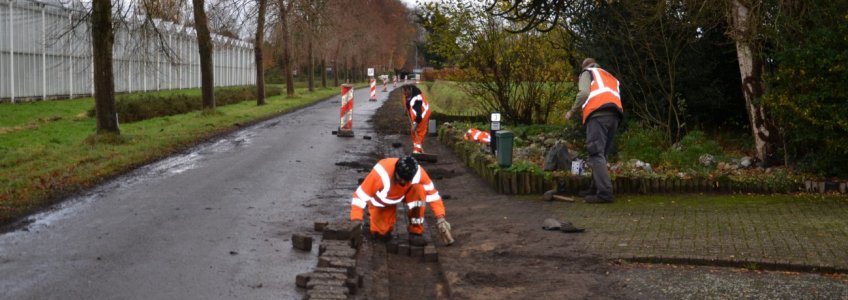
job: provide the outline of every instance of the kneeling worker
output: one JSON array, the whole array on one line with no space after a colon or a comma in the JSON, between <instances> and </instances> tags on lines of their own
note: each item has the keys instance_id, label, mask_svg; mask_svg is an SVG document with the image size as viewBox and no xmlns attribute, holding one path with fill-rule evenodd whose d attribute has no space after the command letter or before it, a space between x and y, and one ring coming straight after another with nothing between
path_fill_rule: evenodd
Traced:
<instances>
[{"instance_id":1,"label":"kneeling worker","mask_svg":"<svg viewBox=\"0 0 848 300\"><path fill-rule=\"evenodd\" d=\"M408 210L410 241L414 243L423 243L421 236L424 231L425 202L433 210L443 242L448 246L454 242L450 234L450 225L445 219L445 207L439 194L429 176L413 157L407 156L400 158L389 158L383 159L378 162L353 194L350 217L352 222L361 224L364 214L364 208L368 206L370 217L370 230L371 234L385 240L389 238L396 221L396 205L402 202L406 204Z\"/></svg>"}]
</instances>

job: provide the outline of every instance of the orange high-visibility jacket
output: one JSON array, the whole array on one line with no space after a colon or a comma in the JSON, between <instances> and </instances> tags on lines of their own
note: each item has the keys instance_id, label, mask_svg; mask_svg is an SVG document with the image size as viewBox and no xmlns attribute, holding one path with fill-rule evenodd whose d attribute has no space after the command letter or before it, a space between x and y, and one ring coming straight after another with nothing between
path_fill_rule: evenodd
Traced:
<instances>
[{"instance_id":1,"label":"orange high-visibility jacket","mask_svg":"<svg viewBox=\"0 0 848 300\"><path fill-rule=\"evenodd\" d=\"M409 116L411 121L417 122L421 122L425 117L429 111L429 103L422 93L417 95L411 96L407 105ZM420 106L416 106L416 102L421 101Z\"/></svg>"},{"instance_id":2,"label":"orange high-visibility jacket","mask_svg":"<svg viewBox=\"0 0 848 300\"><path fill-rule=\"evenodd\" d=\"M464 138L466 140L476 141L482 143L490 143L491 139L490 133L486 131L482 131L475 128L470 128L465 135Z\"/></svg>"},{"instance_id":3,"label":"orange high-visibility jacket","mask_svg":"<svg viewBox=\"0 0 848 300\"><path fill-rule=\"evenodd\" d=\"M623 108L621 102L619 86L619 82L616 78L606 71L600 68L587 68L586 70L592 73L592 80L590 88L590 93L586 101L582 107L582 117L584 125L591 113L601 108L610 107L616 107L621 114L623 114Z\"/></svg>"},{"instance_id":4,"label":"orange high-visibility jacket","mask_svg":"<svg viewBox=\"0 0 848 300\"><path fill-rule=\"evenodd\" d=\"M395 167L398 158L386 158L378 162L353 194L352 198L350 220L363 220L364 208L369 204L380 208L397 204L403 202L404 197L409 189L415 184L419 184L423 185L426 196L425 201L431 208L436 217L445 216L445 210L444 205L440 196L429 176L423 168L419 166L418 170L412 180L405 186L400 186L393 180ZM410 204L411 207L424 206L424 202Z\"/></svg>"}]
</instances>

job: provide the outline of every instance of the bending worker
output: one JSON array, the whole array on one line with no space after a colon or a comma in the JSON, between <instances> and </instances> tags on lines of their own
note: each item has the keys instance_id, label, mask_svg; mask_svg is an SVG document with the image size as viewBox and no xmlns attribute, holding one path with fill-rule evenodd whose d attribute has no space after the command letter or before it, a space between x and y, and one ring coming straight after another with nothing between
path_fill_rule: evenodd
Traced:
<instances>
[{"instance_id":1,"label":"bending worker","mask_svg":"<svg viewBox=\"0 0 848 300\"><path fill-rule=\"evenodd\" d=\"M586 134L586 149L588 153L587 163L592 170L592 181L589 190L581 193L585 195L584 200L588 203L613 203L613 189L607 168L607 161L620 121L624 113L620 93L620 83L614 76L600 67L593 58L586 58L583 62L578 84L579 91L572 108L565 116L566 120L570 119L575 112L582 109L582 122L585 126Z\"/></svg>"},{"instance_id":2,"label":"bending worker","mask_svg":"<svg viewBox=\"0 0 848 300\"><path fill-rule=\"evenodd\" d=\"M428 125L431 112L429 109L429 103L418 88L417 86L410 84L402 86L402 90L405 102L406 109L407 109L411 124L410 130L413 146L413 153L423 153L423 142L428 130Z\"/></svg>"},{"instance_id":3,"label":"bending worker","mask_svg":"<svg viewBox=\"0 0 848 300\"><path fill-rule=\"evenodd\" d=\"M437 220L437 226L442 236L442 240L448 245L454 242L450 235L450 225L445 219L445 207L439 194L426 171L418 165L417 161L411 155L400 158L389 158L383 159L378 162L353 194L352 198L350 218L352 222L361 224L366 205L370 215L370 233L379 239L385 241L391 238L391 233L396 222L396 205L402 202L408 207L407 214L409 221L408 231L410 235L410 243L423 245L424 241L421 236L424 230L425 203L430 206Z\"/></svg>"}]
</instances>

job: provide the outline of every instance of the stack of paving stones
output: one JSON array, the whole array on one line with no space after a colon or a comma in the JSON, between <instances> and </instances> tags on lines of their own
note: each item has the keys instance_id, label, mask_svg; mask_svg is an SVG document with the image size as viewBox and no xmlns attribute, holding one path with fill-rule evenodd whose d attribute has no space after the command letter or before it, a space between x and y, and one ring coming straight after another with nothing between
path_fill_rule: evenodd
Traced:
<instances>
[{"instance_id":1,"label":"stack of paving stones","mask_svg":"<svg viewBox=\"0 0 848 300\"><path fill-rule=\"evenodd\" d=\"M426 262L438 262L438 253L431 235L432 229L426 227L423 237L426 242L426 246L415 246L410 244L410 235L407 231L408 225L408 219L406 210L402 205L398 205L396 223L392 235L392 239L386 243L386 249L388 253L419 258Z\"/></svg>"},{"instance_id":2,"label":"stack of paving stones","mask_svg":"<svg viewBox=\"0 0 848 300\"><path fill-rule=\"evenodd\" d=\"M296 278L296 286L308 290L304 299L316 300L323 299L347 299L361 288L363 284L363 277L356 273L356 257L362 234L360 228L352 226L349 221L338 221L334 222L315 222L315 230L322 232L322 240L319 246L319 261L317 267L310 272L299 274ZM297 244L296 239L293 235L293 243Z\"/></svg>"}]
</instances>

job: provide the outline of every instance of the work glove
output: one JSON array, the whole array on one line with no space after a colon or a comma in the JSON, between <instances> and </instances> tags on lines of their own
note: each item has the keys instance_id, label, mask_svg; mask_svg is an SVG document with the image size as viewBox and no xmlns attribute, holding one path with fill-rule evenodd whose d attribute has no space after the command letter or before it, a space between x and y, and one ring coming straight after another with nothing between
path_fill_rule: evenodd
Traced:
<instances>
[{"instance_id":1,"label":"work glove","mask_svg":"<svg viewBox=\"0 0 848 300\"><path fill-rule=\"evenodd\" d=\"M442 242L446 245L452 245L455 241L452 236L451 231L451 226L444 217L438 217L436 223L436 225L441 236Z\"/></svg>"}]
</instances>

